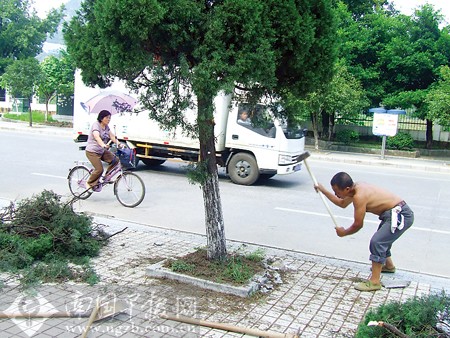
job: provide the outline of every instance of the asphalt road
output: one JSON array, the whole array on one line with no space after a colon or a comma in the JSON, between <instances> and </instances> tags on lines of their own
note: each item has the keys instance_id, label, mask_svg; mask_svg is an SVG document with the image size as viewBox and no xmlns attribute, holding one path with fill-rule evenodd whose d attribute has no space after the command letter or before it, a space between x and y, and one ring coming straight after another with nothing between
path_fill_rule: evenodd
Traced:
<instances>
[{"instance_id":1,"label":"asphalt road","mask_svg":"<svg viewBox=\"0 0 450 338\"><path fill-rule=\"evenodd\" d=\"M378 223L376 216L368 214L364 228L354 235L343 238L336 237L333 224L322 202L313 189L311 180L306 170L291 175L276 176L264 183L249 187L234 185L221 171L220 186L227 240L235 240L293 250L323 256L368 263L368 242ZM450 174L381 166L326 162L310 158L309 163L317 179L326 185L336 171L348 171L356 181L366 181L386 187L403 197L415 212L415 224L393 247L393 258L399 268L439 276L450 277L450 265L447 261L450 256L450 217L447 212L450 203ZM146 198L138 208L130 209L121 206L115 198L111 186L93 195L87 200L76 203L76 209L143 224L201 234L205 233L203 200L201 189L197 186L189 184L182 164L168 162L159 168L149 169L141 163L135 171L144 179L147 190ZM66 198L70 198L66 176L76 160L86 161L84 154L70 138L66 136L24 133L1 130L0 135L3 163L0 167L0 200L4 202L30 197L44 189L52 190ZM349 226L352 221L352 208L342 209L330 206L341 226Z\"/></svg>"}]
</instances>

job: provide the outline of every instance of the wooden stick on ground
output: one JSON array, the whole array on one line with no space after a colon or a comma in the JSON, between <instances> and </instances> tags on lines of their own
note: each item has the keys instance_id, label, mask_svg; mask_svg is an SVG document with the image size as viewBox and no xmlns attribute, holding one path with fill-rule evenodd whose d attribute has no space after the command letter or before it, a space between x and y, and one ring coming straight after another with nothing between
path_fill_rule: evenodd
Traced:
<instances>
[{"instance_id":1,"label":"wooden stick on ground","mask_svg":"<svg viewBox=\"0 0 450 338\"><path fill-rule=\"evenodd\" d=\"M167 315L161 314L160 316L161 318L185 323L202 326L228 331L239 333L242 333L258 337L273 338L298 338L298 335L292 334L286 334L249 328L235 326L230 324L214 322L206 321L188 317L172 315Z\"/></svg>"}]
</instances>

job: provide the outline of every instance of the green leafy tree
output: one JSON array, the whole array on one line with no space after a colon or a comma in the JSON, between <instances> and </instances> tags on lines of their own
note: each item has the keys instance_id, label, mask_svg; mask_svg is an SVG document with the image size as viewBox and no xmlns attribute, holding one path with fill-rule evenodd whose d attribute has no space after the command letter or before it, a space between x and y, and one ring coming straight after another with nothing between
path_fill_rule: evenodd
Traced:
<instances>
[{"instance_id":1,"label":"green leafy tree","mask_svg":"<svg viewBox=\"0 0 450 338\"><path fill-rule=\"evenodd\" d=\"M427 4L416 9L414 15L410 18L405 19L403 32L408 38L404 39L399 36L387 45L381 59L381 63L391 72L385 72L388 83L387 90L388 95L383 99L383 103L388 106L407 108L414 108L416 116L427 121L426 139L428 149L432 144L432 129L433 121L429 118L426 97L433 84L439 79L439 67L450 64L450 39L448 29L440 29L439 25L443 22L443 17L439 11L434 10L432 5Z\"/></svg>"},{"instance_id":2,"label":"green leafy tree","mask_svg":"<svg viewBox=\"0 0 450 338\"><path fill-rule=\"evenodd\" d=\"M346 41L345 47L348 52L347 57L350 72L361 81L373 107L382 105L388 108L414 108L416 116L427 120L427 146L431 147L432 137L432 120L427 119L428 110L426 99L429 88L438 78L438 73L440 66L450 64L450 41L448 30L438 28L443 18L439 11L435 11L431 5L425 5L416 9L414 16L409 17L389 8L362 17L356 24L359 33ZM349 33L356 33L355 26L351 24Z\"/></svg>"},{"instance_id":3,"label":"green leafy tree","mask_svg":"<svg viewBox=\"0 0 450 338\"><path fill-rule=\"evenodd\" d=\"M1 0L0 6L0 76L3 74L7 66L16 60L37 56L42 50L43 44L49 34L51 35L55 33L63 15L64 6L57 10L51 10L45 19L40 19L35 12L31 12L31 1L27 0Z\"/></svg>"},{"instance_id":4,"label":"green leafy tree","mask_svg":"<svg viewBox=\"0 0 450 338\"><path fill-rule=\"evenodd\" d=\"M166 128L182 127L185 131L199 139L200 145L199 179L204 199L208 259L223 259L226 255L225 234L216 163L214 128L214 97L221 91L232 93L237 87L242 95L238 99L255 102L264 95L275 94L282 98L290 93L301 96L315 89L320 83L328 81L332 74L332 65L334 61L334 22L331 0L293 0L289 1L269 0L143 0L138 3L133 0L90 0L84 2L81 11L65 28L65 39L70 53L81 70L84 82L91 85L107 86L114 77L125 79L130 87L140 91L140 103L150 111L150 117L156 120ZM196 122L192 125L184 118L183 111L186 107L197 108Z\"/></svg>"},{"instance_id":5,"label":"green leafy tree","mask_svg":"<svg viewBox=\"0 0 450 338\"><path fill-rule=\"evenodd\" d=\"M46 106L45 121L47 121L48 115L48 106L50 101L58 95L62 95L65 96L73 94L74 90L74 68L71 60L67 52L61 50L61 56L58 58L54 56L50 56L43 60L40 65L42 73L41 81L37 82L36 90L38 97L44 98Z\"/></svg>"},{"instance_id":6,"label":"green leafy tree","mask_svg":"<svg viewBox=\"0 0 450 338\"><path fill-rule=\"evenodd\" d=\"M360 81L372 106L378 106L386 93L387 80L385 78L386 67L380 64L380 55L383 51L387 43L399 34L398 29L399 22L395 18L395 13L388 9L380 9L367 14L357 20L351 20L348 14L342 8L339 12L339 37L341 42L339 52L339 56L345 60L349 71L354 77Z\"/></svg>"},{"instance_id":7,"label":"green leafy tree","mask_svg":"<svg viewBox=\"0 0 450 338\"><path fill-rule=\"evenodd\" d=\"M38 60L34 58L24 59L18 60L8 66L5 72L1 77L1 86L9 91L14 98L24 98L31 102L34 92L36 83L41 79L41 72ZM29 125L32 126L32 118L31 105L29 111Z\"/></svg>"},{"instance_id":8,"label":"green leafy tree","mask_svg":"<svg viewBox=\"0 0 450 338\"><path fill-rule=\"evenodd\" d=\"M368 104L365 94L358 80L353 77L348 71L343 62L336 62L336 70L331 82L323 85L317 90L306 95L304 99L299 100L298 107L302 114L308 114L311 118L315 143L315 149L319 149L319 138L320 128L322 124L322 117L326 115L328 130L324 131L331 139L334 129L335 119L337 116L349 119L359 114Z\"/></svg>"},{"instance_id":9,"label":"green leafy tree","mask_svg":"<svg viewBox=\"0 0 450 338\"><path fill-rule=\"evenodd\" d=\"M307 120L311 120L314 138L315 148L319 149L319 137L327 137L331 139L334 132L335 116L351 118L360 113L362 109L368 106L365 92L358 78L354 75L350 73L349 68L351 64L353 50L358 45L355 41L355 37L360 35L360 30L355 18L359 18L363 13L373 13L375 5L374 1L337 1L335 8L335 12L337 24L337 51L339 58L334 66L334 76L330 83L325 82L313 92L309 93L306 97L300 98L291 95L285 105L291 108L291 110L299 112L297 118L301 122ZM348 9L352 7L352 12Z\"/></svg>"},{"instance_id":10,"label":"green leafy tree","mask_svg":"<svg viewBox=\"0 0 450 338\"><path fill-rule=\"evenodd\" d=\"M429 91L427 95L425 100L428 107L428 118L434 121L443 126L450 126L450 70L449 66L443 66L440 71L441 76L439 81L434 84Z\"/></svg>"},{"instance_id":11,"label":"green leafy tree","mask_svg":"<svg viewBox=\"0 0 450 338\"><path fill-rule=\"evenodd\" d=\"M392 9L391 5L388 1L380 0L343 0L338 2L345 3L349 11L356 20L363 18L365 15L373 13L387 7Z\"/></svg>"}]
</instances>

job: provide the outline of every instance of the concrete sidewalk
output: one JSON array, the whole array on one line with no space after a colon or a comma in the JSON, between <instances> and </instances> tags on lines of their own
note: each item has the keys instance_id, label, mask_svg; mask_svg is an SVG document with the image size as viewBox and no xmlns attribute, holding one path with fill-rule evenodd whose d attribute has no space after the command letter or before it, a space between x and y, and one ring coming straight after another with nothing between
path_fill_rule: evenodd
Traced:
<instances>
[{"instance_id":1,"label":"concrete sidewalk","mask_svg":"<svg viewBox=\"0 0 450 338\"><path fill-rule=\"evenodd\" d=\"M116 234L93 262L93 267L100 277L100 282L92 287L86 284L65 283L54 285L45 284L37 288L35 293L28 294L21 291L15 280L5 274L0 274L0 287L3 283L0 311L50 311L91 310L97 299L104 301L123 300L127 305L126 311L114 318L94 323L87 337L241 337L246 335L177 322L160 318L160 314L176 314L214 322L226 323L241 327L252 328L305 337L353 337L358 325L368 310L390 301L404 301L409 298L443 290L450 291L450 280L442 278L399 270L393 275L383 276L383 281L410 280L410 285L403 289L383 289L379 291L362 293L353 288L355 282L370 276L369 263L363 264L270 247L256 246L234 241L227 241L229 251L240 249L250 253L262 248L267 256L280 263L277 265L286 270L282 277L283 282L275 287L270 293L244 298L208 291L182 283L146 277L146 269L152 264L167 258L179 257L206 245L206 236L148 226L96 215L94 221L107 227L109 233ZM88 318L17 319L0 319L0 329L3 337L34 337L39 338L62 337L80 337ZM389 158L381 161L377 156L331 152L311 152L311 160L337 162L388 165L404 168L432 171L446 172L449 168L447 161ZM0 120L0 130L20 130L24 132L54 133L69 136L73 134L71 129L40 126L30 127L21 123L4 122Z\"/></svg>"},{"instance_id":2,"label":"concrete sidewalk","mask_svg":"<svg viewBox=\"0 0 450 338\"><path fill-rule=\"evenodd\" d=\"M295 252L266 247L252 246L238 242L228 241L229 251L240 249L251 253L259 248L264 250L266 256L276 260L286 272L282 276L283 282L267 294L244 298L203 290L184 283L146 278L146 267L162 259L179 257L207 244L204 236L139 225L119 220L95 217L95 223L107 225L108 232L117 233L98 258L94 259L93 266L102 280L94 286L70 283L51 285L47 284L37 288L32 300L43 311L91 310L96 299L112 301L119 299L127 304L126 312L114 318L93 324L89 337L241 337L245 335L162 319L159 314L176 314L199 319L288 334L297 334L302 337L353 337L358 325L368 310L386 302L403 301L411 297L424 295L442 290L437 286L448 287L443 280L400 271L394 275L396 279L411 279L411 284L405 289L383 289L379 291L362 293L352 288L355 282L370 275L369 265L346 262ZM87 318L54 318L45 320L31 319L0 319L0 328L3 337L79 337L87 322ZM26 303L29 299L7 275L0 275L5 285L2 291L0 310L5 311L13 304ZM384 276L383 281L394 280L393 276Z\"/></svg>"}]
</instances>

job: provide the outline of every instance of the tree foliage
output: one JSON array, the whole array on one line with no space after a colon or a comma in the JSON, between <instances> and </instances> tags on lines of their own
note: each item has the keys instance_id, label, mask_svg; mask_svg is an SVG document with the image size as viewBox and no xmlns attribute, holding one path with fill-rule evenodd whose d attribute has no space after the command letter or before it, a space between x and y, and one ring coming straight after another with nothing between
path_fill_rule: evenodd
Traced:
<instances>
[{"instance_id":1,"label":"tree foliage","mask_svg":"<svg viewBox=\"0 0 450 338\"><path fill-rule=\"evenodd\" d=\"M1 0L0 6L0 75L3 74L7 66L16 60L29 58L37 56L42 50L43 44L46 39L48 34L51 35L55 33L63 15L64 6L57 10L51 10L45 19L40 19L35 12L31 11L31 0Z\"/></svg>"},{"instance_id":2,"label":"tree foliage","mask_svg":"<svg viewBox=\"0 0 450 338\"><path fill-rule=\"evenodd\" d=\"M428 113L427 117L432 120L443 126L450 126L450 70L449 66L442 66L441 69L441 76L439 81L434 84L428 93L425 100L428 107Z\"/></svg>"},{"instance_id":3,"label":"tree foliage","mask_svg":"<svg viewBox=\"0 0 450 338\"><path fill-rule=\"evenodd\" d=\"M339 3L345 3L347 7L352 16L356 21L362 18L366 15L379 11L384 8L388 8L392 9L392 5L388 1L380 0L343 0Z\"/></svg>"},{"instance_id":4,"label":"tree foliage","mask_svg":"<svg viewBox=\"0 0 450 338\"><path fill-rule=\"evenodd\" d=\"M39 97L45 99L46 109L45 120L47 120L48 112L48 105L50 101L58 95L68 96L74 92L74 72L75 70L69 55L65 51L61 51L60 57L50 56L46 58L41 62L40 66L42 74L40 81L36 85L36 92Z\"/></svg>"},{"instance_id":5,"label":"tree foliage","mask_svg":"<svg viewBox=\"0 0 450 338\"><path fill-rule=\"evenodd\" d=\"M409 337L423 338L434 337L449 337L442 328L448 328L450 304L450 298L442 291L441 293L422 296L409 299L404 302L392 302L381 305L374 309L369 310L363 320L359 325L355 337L359 338L372 337L388 338L399 336L392 333L385 328L380 326L368 326L369 321L381 321L392 325Z\"/></svg>"},{"instance_id":6,"label":"tree foliage","mask_svg":"<svg viewBox=\"0 0 450 338\"><path fill-rule=\"evenodd\" d=\"M18 60L8 66L4 74L0 78L0 86L7 89L12 96L16 99L28 100L30 103L34 93L35 85L41 77L41 72L39 62L34 58L28 58L19 60ZM29 126L33 126L31 106L29 109Z\"/></svg>"},{"instance_id":7,"label":"tree foliage","mask_svg":"<svg viewBox=\"0 0 450 338\"><path fill-rule=\"evenodd\" d=\"M1 77L1 83L2 87L7 88L10 94L15 98L23 98L30 99L34 93L35 83L39 80L41 73L38 60L34 58L28 58L19 60L11 64L6 68L5 72Z\"/></svg>"},{"instance_id":8,"label":"tree foliage","mask_svg":"<svg viewBox=\"0 0 450 338\"><path fill-rule=\"evenodd\" d=\"M166 0L143 0L138 3L132 0L88 0L83 3L81 11L64 29L68 49L87 84L106 86L116 77L127 80L130 87L140 91L140 103L150 111L150 116L168 128L181 126L199 138L201 167L206 169L207 178L202 184L204 198L209 258L220 258L226 255L222 213L218 184L214 137L214 97L221 91L231 94L237 86L245 96L245 100L255 103L262 95L275 94L282 97L290 93L301 96L315 89L321 83L331 79L334 57L334 21L331 0L292 0L288 1L268 0L212 0L208 1ZM194 125L188 122L182 112L187 106L197 110L197 117Z\"/></svg>"},{"instance_id":9,"label":"tree foliage","mask_svg":"<svg viewBox=\"0 0 450 338\"><path fill-rule=\"evenodd\" d=\"M338 6L339 30L342 41L340 55L345 58L350 72L361 81L373 108L382 105L388 108L412 108L416 116L424 120L433 116L428 114L429 104L426 98L431 86L437 81L440 67L450 63L450 36L447 28L439 28L444 17L430 5L426 4L416 9L414 15L410 16L403 15L390 6L377 6L372 13L368 13L352 21L342 8ZM432 120L427 120L427 145L431 147L432 133Z\"/></svg>"},{"instance_id":10,"label":"tree foliage","mask_svg":"<svg viewBox=\"0 0 450 338\"><path fill-rule=\"evenodd\" d=\"M368 103L359 81L349 73L343 62L337 62L335 73L332 79L329 83L323 85L317 90L306 95L304 99L298 100L297 107L303 115L308 114L311 118L315 142L315 148L318 149L319 133L323 116L328 117L328 121L329 130L323 131L330 136L333 132L334 122L336 117L344 117L349 119L360 113L363 109L367 107Z\"/></svg>"}]
</instances>

